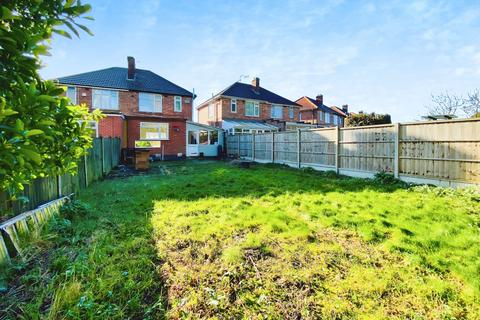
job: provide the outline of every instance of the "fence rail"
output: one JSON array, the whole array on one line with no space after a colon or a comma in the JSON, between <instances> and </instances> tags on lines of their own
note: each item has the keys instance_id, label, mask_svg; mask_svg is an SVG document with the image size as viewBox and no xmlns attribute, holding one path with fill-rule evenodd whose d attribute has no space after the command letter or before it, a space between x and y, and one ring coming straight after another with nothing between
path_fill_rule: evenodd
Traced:
<instances>
[{"instance_id":1,"label":"fence rail","mask_svg":"<svg viewBox=\"0 0 480 320\"><path fill-rule=\"evenodd\" d=\"M322 128L272 133L231 135L227 136L227 151L229 155L266 163L279 163L297 167L310 167L321 170L333 170L342 174L360 177L372 177L377 172L383 171L391 173L402 180L418 183L428 183L453 187L480 183L480 119L464 119L460 120L432 121L359 127L333 128Z\"/></svg>"}]
</instances>

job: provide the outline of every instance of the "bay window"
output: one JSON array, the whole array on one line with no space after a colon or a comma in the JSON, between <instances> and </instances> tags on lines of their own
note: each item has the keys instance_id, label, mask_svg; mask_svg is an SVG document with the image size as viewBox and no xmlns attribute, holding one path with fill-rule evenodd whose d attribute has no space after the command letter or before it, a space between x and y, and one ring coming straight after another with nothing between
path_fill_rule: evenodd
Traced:
<instances>
[{"instance_id":1,"label":"bay window","mask_svg":"<svg viewBox=\"0 0 480 320\"><path fill-rule=\"evenodd\" d=\"M260 102L252 101L246 101L245 104L245 114L246 116L259 117L260 110L259 103Z\"/></svg>"},{"instance_id":2,"label":"bay window","mask_svg":"<svg viewBox=\"0 0 480 320\"><path fill-rule=\"evenodd\" d=\"M166 123L141 122L140 125L140 139L143 140L168 140L169 138L169 125L170 124Z\"/></svg>"},{"instance_id":3,"label":"bay window","mask_svg":"<svg viewBox=\"0 0 480 320\"><path fill-rule=\"evenodd\" d=\"M108 90L94 89L92 94L93 106L94 108L112 110L118 110L119 108L118 97L118 91L110 90Z\"/></svg>"},{"instance_id":4,"label":"bay window","mask_svg":"<svg viewBox=\"0 0 480 320\"><path fill-rule=\"evenodd\" d=\"M139 93L139 111L148 112L162 112L162 95L147 93L142 93Z\"/></svg>"}]
</instances>

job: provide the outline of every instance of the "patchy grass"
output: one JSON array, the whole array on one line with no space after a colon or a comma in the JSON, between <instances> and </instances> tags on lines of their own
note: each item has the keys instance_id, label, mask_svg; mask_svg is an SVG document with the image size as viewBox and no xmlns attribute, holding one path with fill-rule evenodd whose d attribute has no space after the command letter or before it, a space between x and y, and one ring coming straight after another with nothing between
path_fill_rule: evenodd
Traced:
<instances>
[{"instance_id":1,"label":"patchy grass","mask_svg":"<svg viewBox=\"0 0 480 320\"><path fill-rule=\"evenodd\" d=\"M39 315L49 315L53 318L163 318L293 318L297 319L334 318L444 318L475 319L479 317L480 267L480 201L478 193L427 187L405 188L394 181L387 185L375 181L338 177L333 174L291 169L272 165L258 165L251 169L242 169L221 163L199 162L175 162L162 165L162 174L104 181L85 191L79 198L88 208L73 208L84 214L65 214L70 220L57 220L45 233L46 239L34 241L31 257L9 274L10 286L0 307L13 317L35 318Z\"/></svg>"}]
</instances>

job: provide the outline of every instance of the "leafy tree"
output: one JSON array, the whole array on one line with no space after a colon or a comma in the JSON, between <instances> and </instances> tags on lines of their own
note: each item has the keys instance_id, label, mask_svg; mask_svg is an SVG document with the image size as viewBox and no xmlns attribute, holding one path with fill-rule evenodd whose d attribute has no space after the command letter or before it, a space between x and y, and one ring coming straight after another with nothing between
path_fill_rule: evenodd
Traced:
<instances>
[{"instance_id":1,"label":"leafy tree","mask_svg":"<svg viewBox=\"0 0 480 320\"><path fill-rule=\"evenodd\" d=\"M27 183L38 177L59 174L76 172L76 162L91 146L92 140L89 130L81 120L98 120L101 115L97 112L89 113L87 106L74 106L63 94L65 89L57 87L52 81L43 81L38 74L40 66L40 56L49 54L49 43L53 33L71 38L70 32L79 36L79 29L91 34L86 27L76 22L81 17L92 19L84 15L92 8L76 0L1 0L0 5L0 190L8 190L13 197Z\"/></svg>"},{"instance_id":2,"label":"leafy tree","mask_svg":"<svg viewBox=\"0 0 480 320\"><path fill-rule=\"evenodd\" d=\"M391 116L388 114L377 114L373 112L371 113L365 113L361 111L357 114L351 113L345 120L345 126L354 127L371 125L386 124L391 124Z\"/></svg>"}]
</instances>

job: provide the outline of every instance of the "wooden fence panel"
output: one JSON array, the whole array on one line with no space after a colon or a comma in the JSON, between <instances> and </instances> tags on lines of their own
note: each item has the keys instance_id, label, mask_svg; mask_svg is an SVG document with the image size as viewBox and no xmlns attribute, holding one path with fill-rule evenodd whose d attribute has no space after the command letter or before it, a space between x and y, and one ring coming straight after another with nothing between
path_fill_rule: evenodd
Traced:
<instances>
[{"instance_id":1,"label":"wooden fence panel","mask_svg":"<svg viewBox=\"0 0 480 320\"><path fill-rule=\"evenodd\" d=\"M238 136L240 140L240 157L251 158L252 158L252 134L240 134L242 135L238 135Z\"/></svg>"},{"instance_id":2,"label":"wooden fence panel","mask_svg":"<svg viewBox=\"0 0 480 320\"><path fill-rule=\"evenodd\" d=\"M18 196L19 200L10 201L7 192L0 192L0 221L25 211L34 209L43 204L58 198L62 195L68 195L79 191L102 177L110 171L113 166L118 165L120 157L120 139L116 138L103 138L107 146L102 154L102 147L101 138L95 138L92 147L87 156L82 158L78 164L78 172L74 175L67 174L63 175L59 178L55 176L36 179L29 184L24 186L24 191ZM104 163L108 171L102 170L102 163Z\"/></svg>"},{"instance_id":3,"label":"wooden fence panel","mask_svg":"<svg viewBox=\"0 0 480 320\"><path fill-rule=\"evenodd\" d=\"M255 137L255 160L258 161L267 162L271 162L272 158L272 134L270 133L264 133L260 134L256 134Z\"/></svg>"},{"instance_id":4,"label":"wooden fence panel","mask_svg":"<svg viewBox=\"0 0 480 320\"><path fill-rule=\"evenodd\" d=\"M339 134L339 167L344 169L368 172L374 172L383 171L392 173L394 169L394 152L395 134L393 125L385 126L356 127L352 128L341 128Z\"/></svg>"},{"instance_id":5,"label":"wooden fence panel","mask_svg":"<svg viewBox=\"0 0 480 320\"><path fill-rule=\"evenodd\" d=\"M480 122L473 120L460 122L454 121L412 123L400 126L400 158L399 173L412 176L419 176L427 178L442 179L457 181L466 181L476 183L480 183Z\"/></svg>"},{"instance_id":6,"label":"wooden fence panel","mask_svg":"<svg viewBox=\"0 0 480 320\"><path fill-rule=\"evenodd\" d=\"M321 166L333 168L335 167L335 128L326 128L324 129L318 129L306 131L302 131L301 134L300 159L302 164L309 166Z\"/></svg>"},{"instance_id":7,"label":"wooden fence panel","mask_svg":"<svg viewBox=\"0 0 480 320\"><path fill-rule=\"evenodd\" d=\"M293 131L287 131L283 132L275 133L274 150L274 163L297 163L297 156L298 158L297 151L298 153L297 146L297 132Z\"/></svg>"},{"instance_id":8,"label":"wooden fence panel","mask_svg":"<svg viewBox=\"0 0 480 320\"><path fill-rule=\"evenodd\" d=\"M263 162L283 163L298 167L309 166L325 170L336 170L341 173L354 176L369 177L380 171L389 172L406 181L451 186L480 183L480 119L461 119L463 120L434 121L346 128L328 128L261 134L254 135L256 143L252 143L252 134L232 135L227 136L227 150L229 155L237 156L257 160Z\"/></svg>"}]
</instances>

